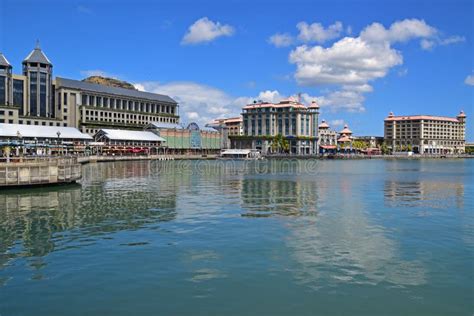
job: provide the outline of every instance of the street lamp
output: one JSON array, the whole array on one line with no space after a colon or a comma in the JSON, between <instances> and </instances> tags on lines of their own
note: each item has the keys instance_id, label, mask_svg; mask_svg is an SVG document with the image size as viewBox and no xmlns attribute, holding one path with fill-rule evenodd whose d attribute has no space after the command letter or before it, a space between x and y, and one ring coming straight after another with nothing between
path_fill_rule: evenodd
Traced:
<instances>
[{"instance_id":1,"label":"street lamp","mask_svg":"<svg viewBox=\"0 0 474 316\"><path fill-rule=\"evenodd\" d=\"M61 133L59 130L56 134L58 138L57 141L58 146L59 146ZM61 155L62 153L62 148L61 150ZM59 151L58 149L58 153L59 155Z\"/></svg>"},{"instance_id":2,"label":"street lamp","mask_svg":"<svg viewBox=\"0 0 474 316\"><path fill-rule=\"evenodd\" d=\"M20 132L21 131L17 131L16 135L19 140L19 146L22 145L22 136ZM18 151L18 155L21 156L23 155L21 155L22 153L22 148L20 147Z\"/></svg>"}]
</instances>

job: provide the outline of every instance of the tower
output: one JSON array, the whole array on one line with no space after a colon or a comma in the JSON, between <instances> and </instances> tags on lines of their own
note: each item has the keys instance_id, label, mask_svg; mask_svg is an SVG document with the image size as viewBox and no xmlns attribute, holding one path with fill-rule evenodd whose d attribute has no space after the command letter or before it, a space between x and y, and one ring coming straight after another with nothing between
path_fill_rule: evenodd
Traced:
<instances>
[{"instance_id":1,"label":"tower","mask_svg":"<svg viewBox=\"0 0 474 316\"><path fill-rule=\"evenodd\" d=\"M466 119L466 113L465 115L464 111L461 110L459 114L458 114L456 118L457 118L460 123L464 124Z\"/></svg>"},{"instance_id":2,"label":"tower","mask_svg":"<svg viewBox=\"0 0 474 316\"><path fill-rule=\"evenodd\" d=\"M29 93L27 97L27 115L31 116L50 117L54 117L53 95L52 76L52 70L53 66L41 49L38 41L36 46L32 52L23 60L23 73L27 78L27 83L29 86Z\"/></svg>"},{"instance_id":3,"label":"tower","mask_svg":"<svg viewBox=\"0 0 474 316\"><path fill-rule=\"evenodd\" d=\"M12 105L12 67L4 55L0 51L0 105Z\"/></svg>"}]
</instances>

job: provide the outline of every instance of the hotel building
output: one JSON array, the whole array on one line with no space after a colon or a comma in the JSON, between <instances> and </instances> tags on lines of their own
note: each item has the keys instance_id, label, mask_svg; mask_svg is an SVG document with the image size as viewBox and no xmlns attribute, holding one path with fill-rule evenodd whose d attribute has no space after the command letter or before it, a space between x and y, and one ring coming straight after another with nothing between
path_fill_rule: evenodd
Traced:
<instances>
[{"instance_id":1,"label":"hotel building","mask_svg":"<svg viewBox=\"0 0 474 316\"><path fill-rule=\"evenodd\" d=\"M38 45L22 62L22 75L13 74L11 65L4 55L0 53L0 123L48 126L75 127L82 131L91 135L104 128L122 128L139 130L153 122L175 124L179 122L178 105L176 101L167 96L130 89L115 87L62 78L53 79L53 65Z\"/></svg>"},{"instance_id":2,"label":"hotel building","mask_svg":"<svg viewBox=\"0 0 474 316\"><path fill-rule=\"evenodd\" d=\"M425 115L399 116L395 116L391 111L388 117L384 121L384 139L386 144L393 151L399 151L408 150L411 146L411 150L416 153L437 154L456 154L465 152L465 133L466 115L462 110L456 117L445 117Z\"/></svg>"},{"instance_id":3,"label":"hotel building","mask_svg":"<svg viewBox=\"0 0 474 316\"><path fill-rule=\"evenodd\" d=\"M320 153L324 153L330 151L335 151L337 147L337 141L338 135L336 131L332 130L328 124L325 120L322 120L321 125L320 123L318 129L319 147Z\"/></svg>"},{"instance_id":4,"label":"hotel building","mask_svg":"<svg viewBox=\"0 0 474 316\"><path fill-rule=\"evenodd\" d=\"M280 134L286 139L289 145L289 151L291 154L304 155L318 154L317 142L318 138L318 122L319 106L313 101L311 105L307 107L291 98L276 104L261 102L247 105L243 107L242 120L243 130L241 135L230 136L232 148L243 148L260 150L262 154L266 154L272 151L271 146L274 137Z\"/></svg>"}]
</instances>

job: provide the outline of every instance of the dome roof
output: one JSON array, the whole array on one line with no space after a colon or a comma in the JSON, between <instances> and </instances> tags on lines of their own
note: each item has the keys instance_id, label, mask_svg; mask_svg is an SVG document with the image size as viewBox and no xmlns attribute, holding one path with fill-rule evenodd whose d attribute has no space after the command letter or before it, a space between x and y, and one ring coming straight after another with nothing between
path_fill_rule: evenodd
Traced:
<instances>
[{"instance_id":1,"label":"dome roof","mask_svg":"<svg viewBox=\"0 0 474 316\"><path fill-rule=\"evenodd\" d=\"M308 108L313 109L318 109L320 108L318 104L317 104L315 100L313 100L311 104Z\"/></svg>"},{"instance_id":2,"label":"dome roof","mask_svg":"<svg viewBox=\"0 0 474 316\"><path fill-rule=\"evenodd\" d=\"M329 126L324 119L323 121L322 119L321 125L320 123L318 127L322 129L330 128L329 127Z\"/></svg>"},{"instance_id":3,"label":"dome roof","mask_svg":"<svg viewBox=\"0 0 474 316\"><path fill-rule=\"evenodd\" d=\"M460 111L460 113L456 116L459 117L466 117L466 113L465 115L464 111Z\"/></svg>"},{"instance_id":4,"label":"dome roof","mask_svg":"<svg viewBox=\"0 0 474 316\"><path fill-rule=\"evenodd\" d=\"M345 124L344 127L345 128L338 133L342 134L352 134L352 131L349 129L347 124Z\"/></svg>"},{"instance_id":5,"label":"dome roof","mask_svg":"<svg viewBox=\"0 0 474 316\"><path fill-rule=\"evenodd\" d=\"M37 43L37 44L33 51L31 51L29 55L23 60L23 63L40 63L45 64L52 65L50 61L40 48L39 43Z\"/></svg>"},{"instance_id":6,"label":"dome roof","mask_svg":"<svg viewBox=\"0 0 474 316\"><path fill-rule=\"evenodd\" d=\"M340 142L344 142L344 143L346 142L350 142L351 140L348 136L344 135L345 136L342 136L336 141Z\"/></svg>"}]
</instances>

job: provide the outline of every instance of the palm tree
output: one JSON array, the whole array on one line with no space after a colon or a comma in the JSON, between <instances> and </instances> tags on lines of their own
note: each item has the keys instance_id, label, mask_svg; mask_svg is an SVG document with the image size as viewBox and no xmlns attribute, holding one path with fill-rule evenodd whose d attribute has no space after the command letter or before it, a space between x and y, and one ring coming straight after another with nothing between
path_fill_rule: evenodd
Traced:
<instances>
[{"instance_id":1,"label":"palm tree","mask_svg":"<svg viewBox=\"0 0 474 316\"><path fill-rule=\"evenodd\" d=\"M289 152L289 144L287 140L280 134L276 134L278 135L275 135L272 141L271 148L273 152L279 152L277 153L285 152L285 153Z\"/></svg>"}]
</instances>

